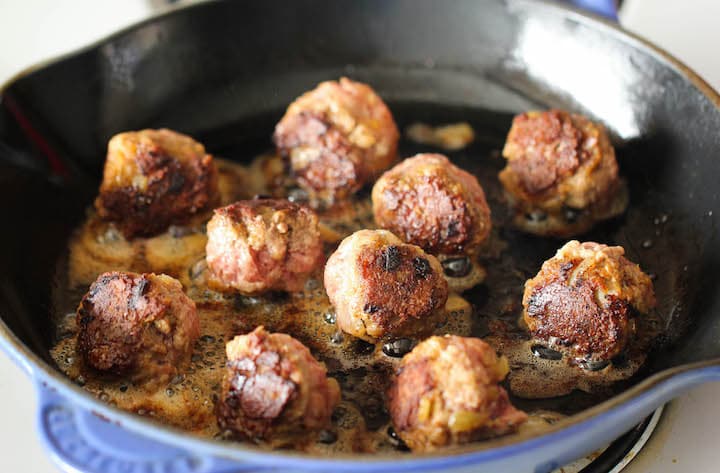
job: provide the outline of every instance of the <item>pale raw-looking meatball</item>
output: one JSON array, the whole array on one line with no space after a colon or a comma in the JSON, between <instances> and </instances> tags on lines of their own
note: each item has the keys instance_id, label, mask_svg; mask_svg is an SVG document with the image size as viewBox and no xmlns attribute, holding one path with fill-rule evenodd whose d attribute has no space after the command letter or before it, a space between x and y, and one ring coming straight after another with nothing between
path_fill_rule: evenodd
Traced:
<instances>
[{"instance_id":1,"label":"pale raw-looking meatball","mask_svg":"<svg viewBox=\"0 0 720 473\"><path fill-rule=\"evenodd\" d=\"M389 230L407 242L414 244L435 255L473 255L487 237L491 228L490 210L486 201L484 191L474 176L455 166L445 156L438 154L419 154L405 160L388 171L376 182L372 192L373 209L376 223L381 227Z\"/></svg>"},{"instance_id":2,"label":"pale raw-looking meatball","mask_svg":"<svg viewBox=\"0 0 720 473\"><path fill-rule=\"evenodd\" d=\"M322 264L323 249L318 228L318 218L314 211L304 206L280 199L257 199L239 202L217 209L207 226L207 236L206 259L210 273L209 283L214 289L236 291L246 294L256 294L271 290L292 291L301 290L310 274Z\"/></svg>"},{"instance_id":3,"label":"pale raw-looking meatball","mask_svg":"<svg viewBox=\"0 0 720 473\"><path fill-rule=\"evenodd\" d=\"M77 349L86 365L96 370L129 378L148 387L157 387L167 382L178 373L189 361L194 345L200 334L200 323L195 304L183 291L181 284L167 275L109 272L100 275L83 298L78 308L76 317L78 329Z\"/></svg>"},{"instance_id":4,"label":"pale raw-looking meatball","mask_svg":"<svg viewBox=\"0 0 720 473\"><path fill-rule=\"evenodd\" d=\"M371 342L391 336L416 336L429 334L445 318L444 306L448 296L448 287L438 260L415 245L406 244L390 232L383 230L361 230L344 239L338 248L328 260L325 270L324 282L328 296L336 311L336 322L339 328L347 333Z\"/></svg>"},{"instance_id":5,"label":"pale raw-looking meatball","mask_svg":"<svg viewBox=\"0 0 720 473\"><path fill-rule=\"evenodd\" d=\"M216 406L217 421L221 429L228 430L238 438L251 441L266 442L276 446L307 442L311 440L310 432L329 427L331 415L340 398L340 389L335 379L328 378L324 365L317 361L303 344L290 336L282 333L269 333L261 326L246 335L237 336L226 345L227 361L220 398Z\"/></svg>"},{"instance_id":6,"label":"pale raw-looking meatball","mask_svg":"<svg viewBox=\"0 0 720 473\"><path fill-rule=\"evenodd\" d=\"M218 175L212 156L207 154L203 146L188 136L167 129L147 130L122 133L114 136L109 142L102 183L95 204L99 216L115 223L126 237L151 236L162 232L172 224L183 224L198 214L209 210L219 202Z\"/></svg>"},{"instance_id":7,"label":"pale raw-looking meatball","mask_svg":"<svg viewBox=\"0 0 720 473\"><path fill-rule=\"evenodd\" d=\"M507 359L497 356L494 349L481 339L448 335L431 337L420 343L402 360L387 394L388 409L396 432L413 451L431 451L445 446L480 440L513 432L527 419L527 415L512 406L507 393L499 384L505 377L509 370Z\"/></svg>"},{"instance_id":8,"label":"pale raw-looking meatball","mask_svg":"<svg viewBox=\"0 0 720 473\"><path fill-rule=\"evenodd\" d=\"M395 161L399 133L391 113L385 103L368 85L345 78L335 81L322 82L314 89L297 98L289 107L274 131L274 141L280 154L289 160L290 168L299 185L307 191L314 200L332 201L351 195L390 166Z\"/></svg>"},{"instance_id":9,"label":"pale raw-looking meatball","mask_svg":"<svg viewBox=\"0 0 720 473\"><path fill-rule=\"evenodd\" d=\"M565 237L588 231L596 222L621 214L627 206L628 200L626 185L619 176L615 152L604 127L580 115L559 110L533 111L521 114L515 117L502 154L507 160L507 166L498 174L515 213L514 222L520 228L533 234Z\"/></svg>"},{"instance_id":10,"label":"pale raw-looking meatball","mask_svg":"<svg viewBox=\"0 0 720 473\"><path fill-rule=\"evenodd\" d=\"M529 330L534 337L543 341L553 348L568 353L578 361L607 361L620 354L628 347L635 335L635 314L647 314L656 304L652 281L638 266L625 258L623 248L590 242L571 241L558 250L555 256L545 262L537 275L526 282L523 300L524 318Z\"/></svg>"}]
</instances>

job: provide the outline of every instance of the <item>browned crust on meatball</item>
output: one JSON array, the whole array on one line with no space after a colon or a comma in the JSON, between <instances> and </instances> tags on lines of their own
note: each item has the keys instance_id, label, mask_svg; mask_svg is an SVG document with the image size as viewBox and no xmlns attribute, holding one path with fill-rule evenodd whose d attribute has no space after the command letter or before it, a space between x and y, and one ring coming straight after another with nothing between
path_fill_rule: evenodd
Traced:
<instances>
[{"instance_id":1,"label":"browned crust on meatball","mask_svg":"<svg viewBox=\"0 0 720 473\"><path fill-rule=\"evenodd\" d=\"M552 337L558 338L561 344L571 346L577 354L582 354L586 357L603 360L610 359L621 351L634 332L634 324L630 319L629 306L626 302L610 296L606 307L599 306L595 300L595 292L600 289L593 281L583 280L572 286L568 286L564 280L552 282L541 288L537 288L528 301L527 314L534 336L548 341Z\"/></svg>"},{"instance_id":2,"label":"browned crust on meatball","mask_svg":"<svg viewBox=\"0 0 720 473\"><path fill-rule=\"evenodd\" d=\"M284 116L277 125L273 137L280 155L287 159L299 185L309 192L312 198L331 202L351 195L389 166L396 158L399 133L391 113L383 101L368 85L342 78L338 81L326 81L296 99L288 108Z\"/></svg>"},{"instance_id":3,"label":"browned crust on meatball","mask_svg":"<svg viewBox=\"0 0 720 473\"><path fill-rule=\"evenodd\" d=\"M490 212L483 190L474 176L455 166L445 156L438 154L420 154L405 160L384 174L374 186L372 196L374 215L377 224L397 234L405 241L419 246L429 253L454 255L475 253L488 236L491 228Z\"/></svg>"},{"instance_id":4,"label":"browned crust on meatball","mask_svg":"<svg viewBox=\"0 0 720 473\"><path fill-rule=\"evenodd\" d=\"M297 442L308 441L308 432L329 426L331 413L341 397L337 382L327 376L324 366L313 358L309 350L301 343L288 335L267 333L262 326L250 333L237 337L227 344L227 365L222 387L222 394L215 408L220 429L230 430L238 438L254 441L267 441L276 446Z\"/></svg>"},{"instance_id":5,"label":"browned crust on meatball","mask_svg":"<svg viewBox=\"0 0 720 473\"><path fill-rule=\"evenodd\" d=\"M514 118L505 153L509 156L508 165L528 194L538 194L557 184L561 180L574 172L582 162L588 159L589 153L580 147L583 140L583 134L575 124L571 115L559 110L551 110L537 114L528 113L519 115ZM583 120L580 116L574 120Z\"/></svg>"},{"instance_id":6,"label":"browned crust on meatball","mask_svg":"<svg viewBox=\"0 0 720 473\"><path fill-rule=\"evenodd\" d=\"M329 259L325 269L325 286L328 296L336 311L338 328L352 335L373 342L388 336L421 336L431 333L435 327L445 316L443 309L448 296L448 286L438 259L414 245L405 244L393 234L384 230L362 230L344 239L338 249Z\"/></svg>"},{"instance_id":7,"label":"browned crust on meatball","mask_svg":"<svg viewBox=\"0 0 720 473\"><path fill-rule=\"evenodd\" d=\"M416 248L408 245L391 245L362 252L359 257L358 263L365 285L365 303L363 310L372 322L387 332L395 333L411 319L424 319L443 306L448 296L447 286L438 282L442 279L442 274L433 269L427 256L419 255Z\"/></svg>"},{"instance_id":8,"label":"browned crust on meatball","mask_svg":"<svg viewBox=\"0 0 720 473\"><path fill-rule=\"evenodd\" d=\"M581 243L571 240L554 257L544 263L537 276L527 281L523 300L525 321L532 335L580 359L596 361L609 360L623 352L632 341L635 333L635 313L645 314L655 306L655 297L651 280L637 265L627 260L621 247L611 247L591 242Z\"/></svg>"},{"instance_id":9,"label":"browned crust on meatball","mask_svg":"<svg viewBox=\"0 0 720 473\"><path fill-rule=\"evenodd\" d=\"M322 115L318 113L302 111L296 115L287 116L278 126L275 133L275 143L281 155L291 159L291 167L299 185L315 194L326 193L334 198L342 198L353 193L362 187L369 177L363 163L364 153L352 145L348 138Z\"/></svg>"},{"instance_id":10,"label":"browned crust on meatball","mask_svg":"<svg viewBox=\"0 0 720 473\"><path fill-rule=\"evenodd\" d=\"M525 231L543 235L568 236L586 231L597 221L610 218L623 212L627 205L623 182L619 177L615 153L606 131L601 124L593 122L581 115L573 114L560 110L550 110L542 112L533 111L518 115L514 119L502 154L507 160L507 166L498 174L516 214L515 223ZM540 214L543 221L537 221Z\"/></svg>"},{"instance_id":11,"label":"browned crust on meatball","mask_svg":"<svg viewBox=\"0 0 720 473\"><path fill-rule=\"evenodd\" d=\"M176 280L164 275L110 272L100 275L83 298L78 308L76 317L78 329L77 349L87 366L99 371L130 378L149 387L157 387L170 379L188 362L195 342L200 334L200 325L194 302L184 294L181 284Z\"/></svg>"},{"instance_id":12,"label":"browned crust on meatball","mask_svg":"<svg viewBox=\"0 0 720 473\"><path fill-rule=\"evenodd\" d=\"M396 371L394 380L387 393L388 409L396 432L401 433L412 430L418 422L418 412L421 401L426 394L436 388L436 384L431 366L431 359L421 359L416 361L407 361L402 363L400 368Z\"/></svg>"},{"instance_id":13,"label":"browned crust on meatball","mask_svg":"<svg viewBox=\"0 0 720 473\"><path fill-rule=\"evenodd\" d=\"M162 129L122 133L112 138L109 143L103 181L95 205L100 217L115 223L127 238L155 235L165 230L169 225L185 223L197 214L208 210L219 202L217 170L211 155L205 153L204 147L189 137L169 130Z\"/></svg>"},{"instance_id":14,"label":"browned crust on meatball","mask_svg":"<svg viewBox=\"0 0 720 473\"><path fill-rule=\"evenodd\" d=\"M246 294L255 294L272 290L295 291L300 290L311 273L319 267L323 259L323 249L318 226L318 218L315 212L309 208L283 199L257 199L242 201L217 209L207 227L208 239L206 257L211 274L209 282L212 288L225 291L239 291Z\"/></svg>"},{"instance_id":15,"label":"browned crust on meatball","mask_svg":"<svg viewBox=\"0 0 720 473\"><path fill-rule=\"evenodd\" d=\"M413 451L431 451L444 446L474 441L515 431L527 418L526 414L514 408L510 403L507 392L497 384L503 380L508 371L507 360L497 356L493 348L480 339L447 335L443 337L434 336L422 342L403 358L387 393L388 407L396 432Z\"/></svg>"}]
</instances>

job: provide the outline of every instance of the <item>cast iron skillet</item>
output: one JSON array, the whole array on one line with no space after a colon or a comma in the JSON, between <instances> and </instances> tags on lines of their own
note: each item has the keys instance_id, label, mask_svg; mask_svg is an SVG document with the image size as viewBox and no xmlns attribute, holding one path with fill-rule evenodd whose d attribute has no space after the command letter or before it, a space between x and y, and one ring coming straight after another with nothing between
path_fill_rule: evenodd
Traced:
<instances>
[{"instance_id":1,"label":"cast iron skillet","mask_svg":"<svg viewBox=\"0 0 720 473\"><path fill-rule=\"evenodd\" d=\"M662 51L601 21L552 4L526 1L424 0L264 0L260 2L221 2L202 4L144 22L77 53L22 75L3 89L0 119L0 205L4 222L0 234L0 336L4 349L37 380L42 399L38 417L43 438L66 466L89 471L110 471L112 465L129 464L138 471L157 463L177 471L223 471L274 466L286 470L368 471L489 468L546 471L591 451L630 428L659 405L693 384L720 379L720 262L716 234L720 169L720 98L700 78ZM269 144L271 129L290 100L320 81L345 75L370 83L391 106L401 127L413 120L441 122L470 116L479 137L472 153L489 155L501 144L513 114L531 108L558 106L584 113L606 124L616 144L622 172L630 181L632 207L624 218L601 227L601 235L625 246L631 257L656 275L667 336L659 340L644 370L614 397L555 425L545 436L521 440L506 438L429 455L314 458L291 452L266 452L248 445L199 440L117 410L90 397L53 368L47 352L54 339L52 287L57 284L56 263L70 233L80 221L97 188L108 137L123 130L166 126L195 136L217 155L249 158ZM526 237L528 252L547 252L548 244ZM88 412L122 425L122 430Z\"/></svg>"}]
</instances>

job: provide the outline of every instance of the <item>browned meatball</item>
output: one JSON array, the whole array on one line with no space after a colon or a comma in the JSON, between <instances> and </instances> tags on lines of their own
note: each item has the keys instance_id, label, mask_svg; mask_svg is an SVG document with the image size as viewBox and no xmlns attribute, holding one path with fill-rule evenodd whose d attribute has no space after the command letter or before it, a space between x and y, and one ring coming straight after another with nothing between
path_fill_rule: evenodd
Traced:
<instances>
[{"instance_id":1,"label":"browned meatball","mask_svg":"<svg viewBox=\"0 0 720 473\"><path fill-rule=\"evenodd\" d=\"M166 129L122 133L113 137L109 143L102 184L95 204L98 214L103 218L114 222L127 238L156 235L172 224L184 223L197 214L210 209L219 202L217 170L212 158L200 143L185 135Z\"/></svg>"},{"instance_id":2,"label":"browned meatball","mask_svg":"<svg viewBox=\"0 0 720 473\"><path fill-rule=\"evenodd\" d=\"M321 429L329 425L331 415L340 398L340 390L336 380L327 377L325 367L313 357L307 347L289 335L278 333L268 333L261 325L248 335L237 336L226 345L227 361L221 396L216 406L218 425L244 440L269 442L276 447L307 439L308 431Z\"/></svg>"},{"instance_id":3,"label":"browned meatball","mask_svg":"<svg viewBox=\"0 0 720 473\"><path fill-rule=\"evenodd\" d=\"M396 432L413 451L430 451L449 445L469 442L513 432L527 419L527 415L510 404L507 392L497 384L503 380L509 371L507 359L497 356L493 348L480 339L447 335L442 337L433 336L420 343L403 358L387 394L388 407Z\"/></svg>"},{"instance_id":4,"label":"browned meatball","mask_svg":"<svg viewBox=\"0 0 720 473\"><path fill-rule=\"evenodd\" d=\"M383 337L425 335L431 332L445 316L443 309L448 295L448 288L439 261L415 245L405 244L393 234L384 230L361 230L344 239L338 248L329 259L325 268L324 282L328 296L336 311L336 322L340 329L354 336L373 342Z\"/></svg>"},{"instance_id":5,"label":"browned meatball","mask_svg":"<svg viewBox=\"0 0 720 473\"><path fill-rule=\"evenodd\" d=\"M388 229L409 243L414 244L435 255L451 255L474 254L487 237L491 228L490 212L483 190L474 176L455 166L444 156L439 154L419 154L405 160L384 174L376 183L372 192L373 209L376 222L380 227Z\"/></svg>"},{"instance_id":6,"label":"browned meatball","mask_svg":"<svg viewBox=\"0 0 720 473\"><path fill-rule=\"evenodd\" d=\"M109 272L100 275L83 298L77 310L77 325L79 330L77 342L78 351L87 365L99 371L128 377L149 387L157 387L176 375L184 364L188 362L195 342L200 334L200 324L194 302L184 294L181 284L177 280L165 275Z\"/></svg>"},{"instance_id":7,"label":"browned meatball","mask_svg":"<svg viewBox=\"0 0 720 473\"><path fill-rule=\"evenodd\" d=\"M391 113L383 101L368 85L344 78L337 81L321 82L315 89L302 95L291 104L275 129L274 141L280 154L289 160L290 167L300 186L309 192L314 199L330 201L347 197L390 166L395 159L399 133Z\"/></svg>"},{"instance_id":8,"label":"browned meatball","mask_svg":"<svg viewBox=\"0 0 720 473\"><path fill-rule=\"evenodd\" d=\"M625 258L623 248L618 246L610 247L599 243L570 241L560 249L554 257L546 261L537 275L526 282L523 300L525 322L533 336L544 341L552 347L568 353L576 359L590 361L607 361L620 354L630 344L635 332L635 313L646 314L656 305L651 279L638 266Z\"/></svg>"},{"instance_id":9,"label":"browned meatball","mask_svg":"<svg viewBox=\"0 0 720 473\"><path fill-rule=\"evenodd\" d=\"M278 199L257 199L239 202L217 209L207 226L206 260L210 271L210 285L221 290L235 290L247 294L254 294L272 290L295 291L302 289L307 277L322 263L323 249L318 228L318 218L314 211L304 206Z\"/></svg>"},{"instance_id":10,"label":"browned meatball","mask_svg":"<svg viewBox=\"0 0 720 473\"><path fill-rule=\"evenodd\" d=\"M592 122L582 115L570 114L561 110L550 110L545 112L531 111L515 117L503 151L508 164L498 176L515 211L515 223L523 230L540 235L569 236L588 231L597 221L610 218L623 212L627 205L627 192L624 182L618 177L618 167L614 151L603 125Z\"/></svg>"}]
</instances>

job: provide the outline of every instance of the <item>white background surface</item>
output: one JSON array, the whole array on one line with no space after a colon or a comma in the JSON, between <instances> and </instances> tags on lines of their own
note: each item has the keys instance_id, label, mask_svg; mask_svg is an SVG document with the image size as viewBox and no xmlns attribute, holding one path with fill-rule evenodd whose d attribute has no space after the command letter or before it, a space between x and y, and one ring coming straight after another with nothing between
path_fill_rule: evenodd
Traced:
<instances>
[{"instance_id":1,"label":"white background surface","mask_svg":"<svg viewBox=\"0 0 720 473\"><path fill-rule=\"evenodd\" d=\"M22 69L44 59L78 48L117 29L146 17L152 12L148 2L142 0L0 0L0 84ZM696 388L672 404L661 422L659 433L654 436L638 458L632 462L626 471L633 473L678 473L694 472L707 473L720 471L720 455L718 444L720 436L720 383ZM626 0L621 19L625 26L662 46L700 73L715 89L720 89L720 25L720 0ZM25 374L0 353L0 473L47 473L56 471L40 446L35 430L35 393Z\"/></svg>"}]
</instances>

